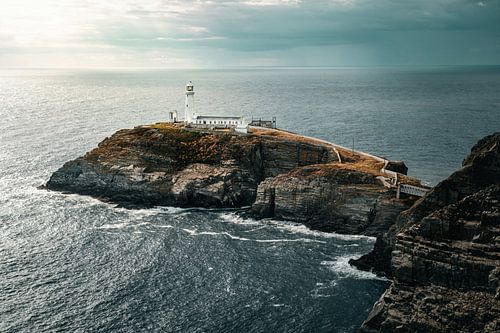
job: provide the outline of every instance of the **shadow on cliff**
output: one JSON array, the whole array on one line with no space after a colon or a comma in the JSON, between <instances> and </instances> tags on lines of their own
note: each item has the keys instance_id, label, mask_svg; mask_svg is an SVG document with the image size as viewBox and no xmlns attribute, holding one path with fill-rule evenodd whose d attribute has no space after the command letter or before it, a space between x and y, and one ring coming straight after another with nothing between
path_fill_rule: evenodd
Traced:
<instances>
[{"instance_id":1,"label":"shadow on cliff","mask_svg":"<svg viewBox=\"0 0 500 333\"><path fill-rule=\"evenodd\" d=\"M462 168L440 183L410 208L399 215L396 222L385 235L378 237L373 251L357 260L352 260L351 264L361 269L370 270L392 277L393 283L375 306L362 328L364 332L498 332L500 328L500 254L498 250L500 235L500 132L481 139L473 148L469 156L464 160Z\"/></svg>"}]
</instances>

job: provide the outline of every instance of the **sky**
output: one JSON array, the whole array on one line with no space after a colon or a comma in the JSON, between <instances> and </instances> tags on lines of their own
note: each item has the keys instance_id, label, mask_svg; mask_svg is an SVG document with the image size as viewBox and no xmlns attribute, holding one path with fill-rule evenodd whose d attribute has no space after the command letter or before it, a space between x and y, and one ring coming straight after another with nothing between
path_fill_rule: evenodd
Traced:
<instances>
[{"instance_id":1,"label":"sky","mask_svg":"<svg viewBox=\"0 0 500 333\"><path fill-rule=\"evenodd\" d=\"M500 0L269 0L28 0L0 0L0 67L48 67L93 68L125 67L132 68L205 68L269 66L423 66L446 65L485 65L500 64Z\"/></svg>"}]
</instances>

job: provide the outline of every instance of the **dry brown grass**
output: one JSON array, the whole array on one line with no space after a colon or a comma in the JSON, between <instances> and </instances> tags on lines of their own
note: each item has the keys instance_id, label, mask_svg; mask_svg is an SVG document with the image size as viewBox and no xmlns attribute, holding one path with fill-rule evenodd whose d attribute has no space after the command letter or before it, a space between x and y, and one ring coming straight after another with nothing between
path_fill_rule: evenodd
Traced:
<instances>
[{"instance_id":1,"label":"dry brown grass","mask_svg":"<svg viewBox=\"0 0 500 333\"><path fill-rule=\"evenodd\" d=\"M358 154L351 150L335 147L342 159L342 163L333 163L327 164L319 169L325 171L329 169L345 169L364 172L372 174L376 176L385 176L381 170L385 163L368 156ZM305 137L295 133L277 129L266 129L252 128L249 132L255 135L270 136L286 140L295 141L318 145L331 148L332 146L321 141ZM416 186L422 186L421 182L414 178L400 174L400 180L405 183Z\"/></svg>"},{"instance_id":2,"label":"dry brown grass","mask_svg":"<svg viewBox=\"0 0 500 333\"><path fill-rule=\"evenodd\" d=\"M368 172L373 174L382 175L379 170L383 167L384 163L372 158L360 155L350 150L340 148L336 148L340 155L342 160L342 166L355 170ZM294 133L276 129L264 129L252 128L250 132L255 135L270 136L286 140L294 141L323 146L329 148L333 148L333 146L316 139L302 136Z\"/></svg>"},{"instance_id":3,"label":"dry brown grass","mask_svg":"<svg viewBox=\"0 0 500 333\"><path fill-rule=\"evenodd\" d=\"M321 166L318 172L327 171L333 169L342 169L365 172L377 176L385 176L381 171L385 163L368 156L358 154L350 150L335 147L342 159L342 163L330 163ZM333 149L333 146L319 140L302 136L298 134L278 129L268 129L250 128L248 133L258 136L266 136L291 141L321 146L326 148ZM142 128L152 128L169 131L176 132L185 128L185 123L174 123L160 122L155 124L140 126ZM417 186L422 186L419 180L400 174L400 178L404 183ZM213 132L205 129L199 132ZM196 129L190 129L190 132L196 132ZM218 130L214 132L230 132L226 131Z\"/></svg>"},{"instance_id":4,"label":"dry brown grass","mask_svg":"<svg viewBox=\"0 0 500 333\"><path fill-rule=\"evenodd\" d=\"M186 126L182 123L176 123L162 122L158 122L158 123L147 125L142 125L138 127L145 128L165 129L180 129L185 127Z\"/></svg>"},{"instance_id":5,"label":"dry brown grass","mask_svg":"<svg viewBox=\"0 0 500 333\"><path fill-rule=\"evenodd\" d=\"M325 164L321 166L322 172L327 172L330 170L334 170L336 169L357 171L366 173L371 174L375 176L379 176L380 172L375 169L371 166L366 165L361 163L328 163L330 164Z\"/></svg>"},{"instance_id":6,"label":"dry brown grass","mask_svg":"<svg viewBox=\"0 0 500 333\"><path fill-rule=\"evenodd\" d=\"M251 128L248 132L255 135L266 136L270 136L280 138L286 140L296 141L301 142L325 146L330 146L320 141L309 138L304 137L300 135L282 130L272 129L265 129Z\"/></svg>"}]
</instances>

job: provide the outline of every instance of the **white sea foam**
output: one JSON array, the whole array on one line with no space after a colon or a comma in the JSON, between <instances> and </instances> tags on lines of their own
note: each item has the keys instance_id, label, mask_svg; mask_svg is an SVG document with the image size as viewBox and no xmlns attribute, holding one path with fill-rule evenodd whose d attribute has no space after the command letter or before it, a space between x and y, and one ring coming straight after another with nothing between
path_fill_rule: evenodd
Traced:
<instances>
[{"instance_id":1,"label":"white sea foam","mask_svg":"<svg viewBox=\"0 0 500 333\"><path fill-rule=\"evenodd\" d=\"M313 239L304 238L292 239L253 239L235 236L227 232L218 232L204 231L198 232L200 231L189 229L184 228L180 229L192 236L208 235L215 236L220 236L220 235L228 237L235 240L246 241L250 241L260 243L277 243L284 242L282 243L289 242L303 242L307 243L311 242L318 243L326 243L326 242Z\"/></svg>"},{"instance_id":2,"label":"white sea foam","mask_svg":"<svg viewBox=\"0 0 500 333\"><path fill-rule=\"evenodd\" d=\"M159 211L158 211L154 209L131 209L119 208L115 208L119 211L127 214L131 217L140 217L138 218L151 216L158 215Z\"/></svg>"},{"instance_id":3,"label":"white sea foam","mask_svg":"<svg viewBox=\"0 0 500 333\"><path fill-rule=\"evenodd\" d=\"M316 288L313 289L310 293L311 297L316 298L325 298L333 296L328 292L333 290L331 289L336 287L338 283L336 279L331 281L325 282L317 282L316 284Z\"/></svg>"},{"instance_id":4,"label":"white sea foam","mask_svg":"<svg viewBox=\"0 0 500 333\"><path fill-rule=\"evenodd\" d=\"M190 235L193 236L208 235L217 236L221 235L226 236L232 239L244 241L251 241L251 239L245 238L240 237L232 235L227 232L219 232L221 233L216 232L204 231L199 232L196 230L182 228L181 230L185 231L186 232Z\"/></svg>"},{"instance_id":5,"label":"white sea foam","mask_svg":"<svg viewBox=\"0 0 500 333\"><path fill-rule=\"evenodd\" d=\"M117 207L116 204L112 203L105 202L93 197L89 196L71 193L65 193L53 191L45 191L48 195L56 197L62 197L70 201L87 206L100 206L104 207L109 208L116 212L125 213L132 216L151 216L156 215L161 213L174 214L179 214L184 213L195 210L201 210L198 208L184 208L168 206L157 206L150 208L146 208L132 209L121 207ZM33 190L37 190L35 187Z\"/></svg>"},{"instance_id":6,"label":"white sea foam","mask_svg":"<svg viewBox=\"0 0 500 333\"><path fill-rule=\"evenodd\" d=\"M97 228L98 229L122 229L130 227L132 225L129 223L117 223L113 224L105 224Z\"/></svg>"},{"instance_id":7,"label":"white sea foam","mask_svg":"<svg viewBox=\"0 0 500 333\"><path fill-rule=\"evenodd\" d=\"M154 210L160 213L177 214L189 212L189 211L193 209L176 207L169 206L163 207L165 206L158 206L153 208L150 210Z\"/></svg>"},{"instance_id":8,"label":"white sea foam","mask_svg":"<svg viewBox=\"0 0 500 333\"><path fill-rule=\"evenodd\" d=\"M266 228L265 224L264 226L262 226L255 228L243 231L242 232L248 233L253 232Z\"/></svg>"},{"instance_id":9,"label":"white sea foam","mask_svg":"<svg viewBox=\"0 0 500 333\"><path fill-rule=\"evenodd\" d=\"M223 212L219 214L219 217L225 222L232 223L240 225L258 225L262 224L261 222L254 219L248 218L244 218L234 212Z\"/></svg>"},{"instance_id":10,"label":"white sea foam","mask_svg":"<svg viewBox=\"0 0 500 333\"><path fill-rule=\"evenodd\" d=\"M270 225L280 230L294 234L302 234L315 237L339 239L349 241L362 239L364 240L375 241L375 237L360 235L352 235L340 234L332 232L324 232L310 229L303 224L287 221L282 221L269 219L257 220L249 218L244 218L235 213L221 213L220 218L226 222L242 225L261 225L261 228L253 229L256 230L263 228ZM253 231L250 230L246 232Z\"/></svg>"},{"instance_id":11,"label":"white sea foam","mask_svg":"<svg viewBox=\"0 0 500 333\"><path fill-rule=\"evenodd\" d=\"M305 225L293 222L286 221L268 220L263 221L281 230L292 233L297 234L302 234L316 237L325 238L332 238L349 241L362 239L367 240L374 241L377 238L363 235L348 235L335 233L323 232L309 229Z\"/></svg>"},{"instance_id":12,"label":"white sea foam","mask_svg":"<svg viewBox=\"0 0 500 333\"><path fill-rule=\"evenodd\" d=\"M336 273L342 278L348 278L346 277L361 279L371 279L382 280L387 281L387 279L380 277L373 273L359 270L349 264L349 260L359 258L361 254L355 255L350 254L350 255L341 256L332 261L322 261L321 265L327 266L329 269Z\"/></svg>"},{"instance_id":13,"label":"white sea foam","mask_svg":"<svg viewBox=\"0 0 500 333\"><path fill-rule=\"evenodd\" d=\"M149 222L143 222L139 223L129 222L122 222L124 223L105 224L97 228L102 229L116 229L131 228L135 228L139 227L153 225Z\"/></svg>"},{"instance_id":14,"label":"white sea foam","mask_svg":"<svg viewBox=\"0 0 500 333\"><path fill-rule=\"evenodd\" d=\"M345 235L333 233L327 233L309 229L304 225L297 223L285 221L269 220L256 220L242 217L235 213L226 211L219 214L220 218L224 221L240 225L257 225L254 229L243 231L247 233L262 229L271 226L286 233L312 236L312 238L305 237L295 238L263 239L252 239L243 237L235 236L227 232L200 231L184 228L179 229L193 236L200 236L204 235L211 236L218 236L222 235L231 239L243 241L251 241L259 243L284 243L293 242L316 243L325 244L324 238L332 238L346 240L357 240L361 239L372 240L376 238L359 235ZM186 213L189 209L170 207L156 207L158 208L134 210L124 210L132 215L141 217L158 214L160 212L172 214ZM136 223L126 223L106 224L98 228L101 229L118 229L136 227L147 225L159 228L175 228L170 225L159 225L148 222ZM357 243L351 246L358 246Z\"/></svg>"},{"instance_id":15,"label":"white sea foam","mask_svg":"<svg viewBox=\"0 0 500 333\"><path fill-rule=\"evenodd\" d=\"M101 207L105 209L108 209L113 212L123 214L128 216L134 219L157 215L161 210L154 208L132 209L125 208L121 207L117 207L116 204L104 202L98 199L93 197L76 194L71 194L55 192L48 192L55 196L64 197L65 200L76 204L76 207Z\"/></svg>"},{"instance_id":16,"label":"white sea foam","mask_svg":"<svg viewBox=\"0 0 500 333\"><path fill-rule=\"evenodd\" d=\"M326 298L331 297L334 295L327 294L323 294L313 293L311 296L314 298Z\"/></svg>"},{"instance_id":17,"label":"white sea foam","mask_svg":"<svg viewBox=\"0 0 500 333\"><path fill-rule=\"evenodd\" d=\"M81 204L87 206L104 206L102 207L116 208L112 204L104 202L98 199L88 196L81 195L77 194L70 194L58 192L51 191L47 191L49 194L54 196L55 197L60 197L70 201L77 204Z\"/></svg>"},{"instance_id":18,"label":"white sea foam","mask_svg":"<svg viewBox=\"0 0 500 333\"><path fill-rule=\"evenodd\" d=\"M268 243L287 242L296 242L313 243L317 243L326 244L326 242L324 241L314 239L304 238L299 238L295 239L279 239L259 240L255 240L256 242L263 243Z\"/></svg>"},{"instance_id":19,"label":"white sea foam","mask_svg":"<svg viewBox=\"0 0 500 333\"><path fill-rule=\"evenodd\" d=\"M196 230L194 230L182 228L181 230L186 232L191 235L195 235L196 234Z\"/></svg>"},{"instance_id":20,"label":"white sea foam","mask_svg":"<svg viewBox=\"0 0 500 333\"><path fill-rule=\"evenodd\" d=\"M371 241L375 241L375 237L360 235L349 235L323 232L309 229L303 224L287 221L282 221L269 219L257 220L250 218L245 218L239 215L235 212L230 212L226 209L187 208L158 206L153 208L145 209L133 209L119 208L91 197L74 194L63 194L74 200L87 205L100 205L112 208L116 211L123 212L135 217L144 217L156 215L160 213L164 213L176 215L183 215L193 211L211 211L220 212L219 217L225 222L241 225L255 225L261 227L245 231L250 232L262 229L270 225L282 231L294 234L300 234L310 236L317 238L332 238L349 241L362 239ZM304 238L299 239L283 240L263 240L259 242L282 242L289 241L322 242ZM351 246L358 246L357 243Z\"/></svg>"},{"instance_id":21,"label":"white sea foam","mask_svg":"<svg viewBox=\"0 0 500 333\"><path fill-rule=\"evenodd\" d=\"M158 225L157 224L153 225L154 227L159 228L174 228L174 226L170 225Z\"/></svg>"},{"instance_id":22,"label":"white sea foam","mask_svg":"<svg viewBox=\"0 0 500 333\"><path fill-rule=\"evenodd\" d=\"M230 238L234 240L247 241L252 241L252 239L245 238L232 235L226 232L223 232L222 234L229 237Z\"/></svg>"}]
</instances>

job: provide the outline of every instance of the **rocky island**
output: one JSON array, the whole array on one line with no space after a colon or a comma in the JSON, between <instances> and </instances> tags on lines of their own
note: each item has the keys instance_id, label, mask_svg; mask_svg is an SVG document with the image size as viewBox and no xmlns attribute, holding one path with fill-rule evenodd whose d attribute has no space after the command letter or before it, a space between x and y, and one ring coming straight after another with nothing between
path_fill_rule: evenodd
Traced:
<instances>
[{"instance_id":1,"label":"rocky island","mask_svg":"<svg viewBox=\"0 0 500 333\"><path fill-rule=\"evenodd\" d=\"M148 206L213 207L230 208L251 206L249 213L256 218L271 217L301 222L314 229L344 233L374 235L387 230L400 212L410 207L414 199L396 200L393 192L384 186L378 177L383 175L382 169L406 172L406 167L400 162L387 163L346 149L338 148L323 141L275 129L254 128L247 134L225 131L214 131L189 128L181 124L160 123L118 131L100 143L98 147L81 157L67 163L53 174L46 185L48 189L88 195L129 207ZM401 174L409 182L419 182Z\"/></svg>"},{"instance_id":2,"label":"rocky island","mask_svg":"<svg viewBox=\"0 0 500 333\"><path fill-rule=\"evenodd\" d=\"M129 207L145 206L216 207L229 208L250 206L246 213L258 218L270 217L300 222L314 229L330 232L378 236L373 252L353 262L358 268L374 271L392 278L394 282L374 307L361 329L365 332L440 332L498 331L500 264L499 250L500 234L500 134L489 136L478 143L464 162L464 167L431 190L422 198L411 196L396 198L394 187L388 186L387 174L395 174L398 181L411 185L421 186L419 181L405 175L408 168L401 162L392 162L315 139L276 129L251 128L247 134L189 128L181 124L158 123L119 131L100 143L98 147L81 157L67 163L54 173L46 185L47 189L88 195Z\"/></svg>"}]
</instances>

